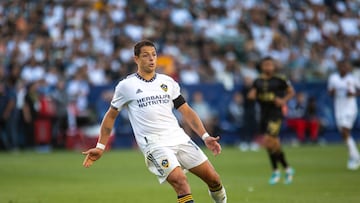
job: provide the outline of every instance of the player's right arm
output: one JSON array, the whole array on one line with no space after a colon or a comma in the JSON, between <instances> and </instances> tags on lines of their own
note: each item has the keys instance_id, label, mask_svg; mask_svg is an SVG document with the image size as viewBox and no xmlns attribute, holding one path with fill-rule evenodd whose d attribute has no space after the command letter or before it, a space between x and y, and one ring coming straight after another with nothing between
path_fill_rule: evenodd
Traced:
<instances>
[{"instance_id":1,"label":"player's right arm","mask_svg":"<svg viewBox=\"0 0 360 203\"><path fill-rule=\"evenodd\" d=\"M256 84L258 80L257 78L253 83L252 86L246 96L248 100L256 100L257 98L257 91Z\"/></svg>"},{"instance_id":2,"label":"player's right arm","mask_svg":"<svg viewBox=\"0 0 360 203\"><path fill-rule=\"evenodd\" d=\"M334 79L333 80L334 76L332 75L331 75L328 80L327 89L328 89L328 93L330 96L334 96L335 94Z\"/></svg>"},{"instance_id":3,"label":"player's right arm","mask_svg":"<svg viewBox=\"0 0 360 203\"><path fill-rule=\"evenodd\" d=\"M256 89L253 87L252 87L249 92L247 96L248 99L252 100L256 100Z\"/></svg>"},{"instance_id":4,"label":"player's right arm","mask_svg":"<svg viewBox=\"0 0 360 203\"><path fill-rule=\"evenodd\" d=\"M98 143L102 144L102 145L106 146L107 143L111 134L114 123L117 116L119 112L117 109L111 106L106 113L102 121L100 129L100 135L98 141ZM86 155L86 156L83 163L83 166L88 168L92 165L94 161L98 160L102 155L104 150L96 147L83 152L83 154Z\"/></svg>"},{"instance_id":5,"label":"player's right arm","mask_svg":"<svg viewBox=\"0 0 360 203\"><path fill-rule=\"evenodd\" d=\"M257 92L257 91L255 87L252 87L249 91L247 95L247 99L252 100L256 100Z\"/></svg>"}]
</instances>

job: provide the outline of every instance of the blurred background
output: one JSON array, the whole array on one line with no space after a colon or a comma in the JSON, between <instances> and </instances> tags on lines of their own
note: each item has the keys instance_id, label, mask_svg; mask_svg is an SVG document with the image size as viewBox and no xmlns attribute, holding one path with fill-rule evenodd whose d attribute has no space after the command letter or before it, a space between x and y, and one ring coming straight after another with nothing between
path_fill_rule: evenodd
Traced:
<instances>
[{"instance_id":1,"label":"blurred background","mask_svg":"<svg viewBox=\"0 0 360 203\"><path fill-rule=\"evenodd\" d=\"M158 72L168 74L181 84L184 97L201 117L209 133L222 135L222 144L237 146L242 150L257 150L257 144L262 141L257 135L258 108L256 104L246 100L246 93L254 80L259 74L256 63L264 56L270 56L276 59L278 71L288 77L295 87L297 94L284 110L285 119L283 123L281 137L295 146L302 144L321 144L340 141L333 115L332 99L327 95L326 84L329 74L336 71L338 61L347 60L351 62L354 73L360 80L360 2L356 0L244 0L102 0L94 1L76 0L6 0L0 2L0 147L1 151L15 151L27 149L49 150L54 149L81 149L93 146L98 135L100 122L109 105L115 85L123 78L137 70L133 60L133 44L142 39L149 39L155 42L158 50ZM135 145L126 110L123 110L117 120L109 148L131 148ZM359 117L354 128L354 136L359 140L360 122ZM183 125L184 129L192 135L188 127Z\"/></svg>"}]
</instances>

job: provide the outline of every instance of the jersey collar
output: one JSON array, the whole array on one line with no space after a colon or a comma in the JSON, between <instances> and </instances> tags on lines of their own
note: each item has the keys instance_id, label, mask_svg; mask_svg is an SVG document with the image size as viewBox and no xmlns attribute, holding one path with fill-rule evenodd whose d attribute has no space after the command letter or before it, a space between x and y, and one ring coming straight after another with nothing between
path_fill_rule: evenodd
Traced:
<instances>
[{"instance_id":1,"label":"jersey collar","mask_svg":"<svg viewBox=\"0 0 360 203\"><path fill-rule=\"evenodd\" d=\"M147 80L141 76L137 73L135 73L135 76L139 79L145 82L149 82L147 83L152 82L156 79L157 74L155 72L155 75L149 80Z\"/></svg>"}]
</instances>

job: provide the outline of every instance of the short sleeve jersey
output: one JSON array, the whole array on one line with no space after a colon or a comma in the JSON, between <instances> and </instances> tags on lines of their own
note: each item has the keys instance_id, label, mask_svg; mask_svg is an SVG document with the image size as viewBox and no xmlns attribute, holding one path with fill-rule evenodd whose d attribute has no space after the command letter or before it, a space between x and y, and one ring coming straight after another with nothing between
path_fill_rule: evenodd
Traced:
<instances>
[{"instance_id":1,"label":"short sleeve jersey","mask_svg":"<svg viewBox=\"0 0 360 203\"><path fill-rule=\"evenodd\" d=\"M277 76L277 75L270 78L271 79L266 79L262 77L257 78L254 82L253 84L253 88L255 88L257 92L257 101L259 102L261 109L261 113L262 117L277 119L278 118L282 118L282 111L281 107L276 106L274 102L276 97L282 97L285 95L287 88L292 85L291 84L284 76Z\"/></svg>"},{"instance_id":2,"label":"short sleeve jersey","mask_svg":"<svg viewBox=\"0 0 360 203\"><path fill-rule=\"evenodd\" d=\"M132 74L125 79L119 82L115 89L115 93L110 104L119 111L123 108L128 108L129 116L136 140L141 150L143 151L145 147L151 144L167 146L172 146L189 141L189 137L179 125L177 120L173 112L174 106L173 100L177 99L180 95L180 87L173 79L165 75L157 73L153 79L146 81L137 74Z\"/></svg>"},{"instance_id":3,"label":"short sleeve jersey","mask_svg":"<svg viewBox=\"0 0 360 203\"><path fill-rule=\"evenodd\" d=\"M357 108L356 97L348 97L346 93L351 92L355 93L359 88L360 90L360 82L350 73L342 77L341 77L339 73L334 73L330 75L328 82L328 90L335 90L334 101L334 106L336 111L340 111L345 112L349 111L352 112L357 112Z\"/></svg>"}]
</instances>

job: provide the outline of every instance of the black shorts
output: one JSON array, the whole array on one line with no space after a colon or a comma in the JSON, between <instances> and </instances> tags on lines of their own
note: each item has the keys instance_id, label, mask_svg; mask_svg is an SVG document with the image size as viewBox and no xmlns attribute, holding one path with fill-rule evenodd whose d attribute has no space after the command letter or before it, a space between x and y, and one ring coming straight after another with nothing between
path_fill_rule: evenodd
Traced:
<instances>
[{"instance_id":1,"label":"black shorts","mask_svg":"<svg viewBox=\"0 0 360 203\"><path fill-rule=\"evenodd\" d=\"M276 117L270 118L262 117L260 121L260 133L264 135L268 135L274 137L278 137L281 127L282 122L282 118L274 118Z\"/></svg>"}]
</instances>

